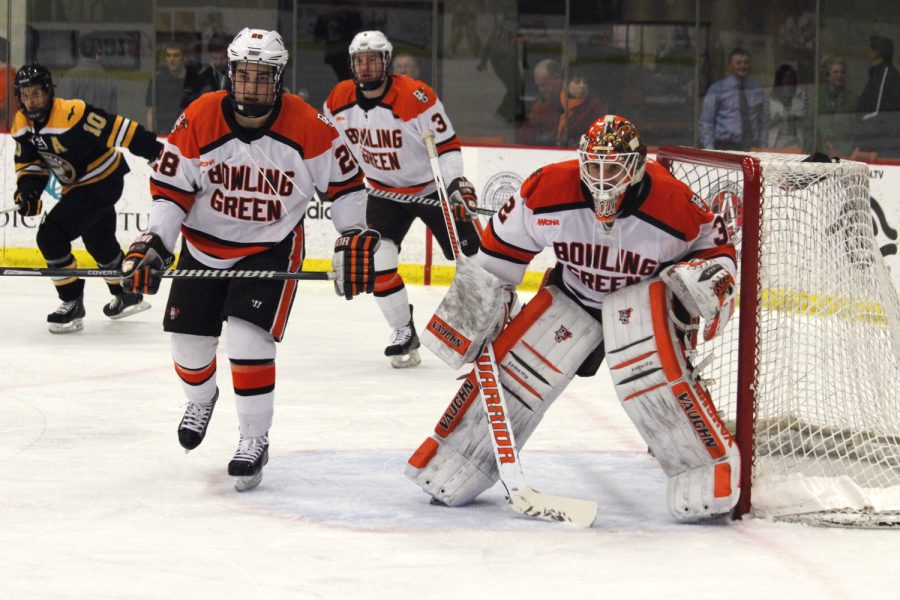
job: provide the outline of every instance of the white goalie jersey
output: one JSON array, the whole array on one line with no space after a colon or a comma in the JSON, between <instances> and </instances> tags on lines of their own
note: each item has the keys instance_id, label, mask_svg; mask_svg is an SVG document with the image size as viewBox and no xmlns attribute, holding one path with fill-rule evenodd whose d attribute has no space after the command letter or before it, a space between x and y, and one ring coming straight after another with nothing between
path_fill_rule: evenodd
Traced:
<instances>
[{"instance_id":1,"label":"white goalie jersey","mask_svg":"<svg viewBox=\"0 0 900 600\"><path fill-rule=\"evenodd\" d=\"M675 179L658 163L648 160L643 181L627 191L621 212L608 230L596 222L592 198L579 177L578 160L571 160L546 166L533 173L491 220L483 235L478 260L483 267L505 281L518 284L522 279L527 266L539 252L548 247L553 249L566 288L585 306L599 309L606 294L655 276L665 267L675 262L696 258L717 261L731 272L735 272L735 251L729 240L725 223L721 217L712 213L688 187Z\"/></svg>"}]
</instances>

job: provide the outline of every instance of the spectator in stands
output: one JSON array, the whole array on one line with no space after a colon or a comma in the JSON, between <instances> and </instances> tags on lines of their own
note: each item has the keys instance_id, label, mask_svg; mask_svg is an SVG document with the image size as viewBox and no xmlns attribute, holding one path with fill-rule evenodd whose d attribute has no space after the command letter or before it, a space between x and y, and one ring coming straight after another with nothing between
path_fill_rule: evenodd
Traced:
<instances>
[{"instance_id":1,"label":"spectator in stands","mask_svg":"<svg viewBox=\"0 0 900 600\"><path fill-rule=\"evenodd\" d=\"M728 61L729 75L710 86L704 99L700 120L700 143L702 148L729 150L748 150L753 147L762 145L768 132L768 100L762 88L749 78L751 63L750 52L736 46L729 54Z\"/></svg>"},{"instance_id":2,"label":"spectator in stands","mask_svg":"<svg viewBox=\"0 0 900 600\"><path fill-rule=\"evenodd\" d=\"M420 69L417 61L413 55L404 52L398 54L394 57L392 69L395 74L407 75L413 79L418 80L420 79Z\"/></svg>"},{"instance_id":3,"label":"spectator in stands","mask_svg":"<svg viewBox=\"0 0 900 600\"><path fill-rule=\"evenodd\" d=\"M810 137L808 133L809 121L809 100L806 92L798 86L798 77L796 69L788 64L781 64L776 71L772 89L769 100L769 128L766 146L772 148L784 148L797 149L805 151L809 150Z\"/></svg>"},{"instance_id":4,"label":"spectator in stands","mask_svg":"<svg viewBox=\"0 0 900 600\"><path fill-rule=\"evenodd\" d=\"M7 100L12 95L10 91L13 88L17 70L8 64L9 48L8 40L4 37L0 37L0 133L8 133L17 109L14 105L11 111Z\"/></svg>"},{"instance_id":5,"label":"spectator in stands","mask_svg":"<svg viewBox=\"0 0 900 600\"><path fill-rule=\"evenodd\" d=\"M201 83L198 70L192 65L186 64L184 51L180 44L174 41L169 41L162 45L164 53L164 63L158 67L153 79L148 86L145 103L148 108L147 119L148 128L158 133L169 133L178 117L186 106L200 95Z\"/></svg>"},{"instance_id":6,"label":"spectator in stands","mask_svg":"<svg viewBox=\"0 0 900 600\"><path fill-rule=\"evenodd\" d=\"M823 62L822 77L823 81L818 96L818 105L816 151L824 152L830 155L849 156L853 148L852 140L855 128L857 97L846 85L846 64L843 60L830 57Z\"/></svg>"},{"instance_id":7,"label":"spectator in stands","mask_svg":"<svg viewBox=\"0 0 900 600\"><path fill-rule=\"evenodd\" d=\"M207 44L207 51L209 59L209 63L201 70L199 76L201 83L201 93L226 89L228 64L227 51L227 47L232 37L220 37L217 35L210 38Z\"/></svg>"},{"instance_id":8,"label":"spectator in stands","mask_svg":"<svg viewBox=\"0 0 900 600\"><path fill-rule=\"evenodd\" d=\"M557 145L571 147L577 147L583 134L597 118L609 113L607 104L601 101L591 93L589 81L583 71L577 68L572 70L566 89L561 92L561 102L565 109L559 120L559 125L557 131Z\"/></svg>"},{"instance_id":9,"label":"spectator in stands","mask_svg":"<svg viewBox=\"0 0 900 600\"><path fill-rule=\"evenodd\" d=\"M538 90L539 96L532 106L516 133L516 142L520 144L533 145L555 145L560 117L563 113L563 107L560 101L560 94L563 89L563 72L559 63L551 59L546 59L536 63L533 74L534 82Z\"/></svg>"},{"instance_id":10,"label":"spectator in stands","mask_svg":"<svg viewBox=\"0 0 900 600\"><path fill-rule=\"evenodd\" d=\"M109 113L118 114L118 82L110 76L101 63L102 59L102 53L99 38L92 34L79 36L78 43L78 58L74 66L63 74L60 86L60 96L66 98L75 98L83 100L90 105L104 110Z\"/></svg>"},{"instance_id":11,"label":"spectator in stands","mask_svg":"<svg viewBox=\"0 0 900 600\"><path fill-rule=\"evenodd\" d=\"M856 145L859 150L876 152L882 156L900 157L900 79L900 74L892 62L894 50L894 43L890 38L879 36L871 36L866 57L870 64L868 81L858 100L857 111L863 114L857 132Z\"/></svg>"}]
</instances>

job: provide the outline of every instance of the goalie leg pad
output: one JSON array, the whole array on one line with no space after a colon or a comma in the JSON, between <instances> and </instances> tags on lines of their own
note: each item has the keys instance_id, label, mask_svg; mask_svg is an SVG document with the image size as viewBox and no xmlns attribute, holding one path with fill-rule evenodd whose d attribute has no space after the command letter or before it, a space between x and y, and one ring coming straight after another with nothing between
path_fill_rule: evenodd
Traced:
<instances>
[{"instance_id":1,"label":"goalie leg pad","mask_svg":"<svg viewBox=\"0 0 900 600\"><path fill-rule=\"evenodd\" d=\"M569 383L584 360L602 341L602 328L596 320L554 286L548 286L539 292L504 330L493 344L500 372L500 380L507 397L508 417L519 448L523 446L549 407ZM473 370L467 376L436 426L434 434L424 442L408 461L406 475L436 499L449 506L465 505L494 484L499 478L476 376Z\"/></svg>"},{"instance_id":2,"label":"goalie leg pad","mask_svg":"<svg viewBox=\"0 0 900 600\"><path fill-rule=\"evenodd\" d=\"M694 375L683 344L678 338L672 318L670 293L662 281L653 279L621 290L605 297L602 313L608 363L619 399L668 477L668 501L670 511L679 518L701 518L727 513L735 506L739 495L740 458L736 444L719 416L706 388Z\"/></svg>"}]
</instances>

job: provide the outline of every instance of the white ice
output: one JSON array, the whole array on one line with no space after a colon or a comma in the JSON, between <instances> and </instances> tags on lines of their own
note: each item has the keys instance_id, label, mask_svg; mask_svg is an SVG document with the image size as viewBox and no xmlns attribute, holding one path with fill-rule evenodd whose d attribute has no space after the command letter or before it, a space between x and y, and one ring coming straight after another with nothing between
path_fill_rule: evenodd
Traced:
<instances>
[{"instance_id":1,"label":"white ice","mask_svg":"<svg viewBox=\"0 0 900 600\"><path fill-rule=\"evenodd\" d=\"M154 297L152 310L114 323L100 313L108 294L101 280L87 281L84 332L51 336L44 317L59 305L48 279L5 277L0 288L0 598L350 598L431 599L508 598L861 599L900 598L900 531L828 529L754 519L701 525L677 523L665 510L665 479L614 397L604 365L596 378L576 380L552 408L522 454L526 475L537 490L597 499L601 510L592 530L525 519L506 508L498 485L471 507L437 508L403 474L404 461L429 433L458 385L455 373L424 350L421 367L396 371L382 354L389 332L372 298L338 299L328 283L306 282L301 285L285 341L279 344L275 423L270 433L271 459L259 489L239 495L224 471L238 440L227 355L219 354L220 400L204 445L186 455L175 438L184 403L161 323L166 293ZM435 307L445 289L409 286L419 327Z\"/></svg>"}]
</instances>

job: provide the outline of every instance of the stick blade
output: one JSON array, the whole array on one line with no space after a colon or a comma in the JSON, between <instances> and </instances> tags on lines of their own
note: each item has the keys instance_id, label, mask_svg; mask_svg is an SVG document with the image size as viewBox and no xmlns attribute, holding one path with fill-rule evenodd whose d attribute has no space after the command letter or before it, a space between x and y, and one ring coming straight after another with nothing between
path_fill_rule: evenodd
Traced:
<instances>
[{"instance_id":1,"label":"stick blade","mask_svg":"<svg viewBox=\"0 0 900 600\"><path fill-rule=\"evenodd\" d=\"M586 528L591 527L598 512L598 504L593 501L545 494L529 488L509 495L509 503L515 511L526 516L552 522L566 522L577 526Z\"/></svg>"}]
</instances>

